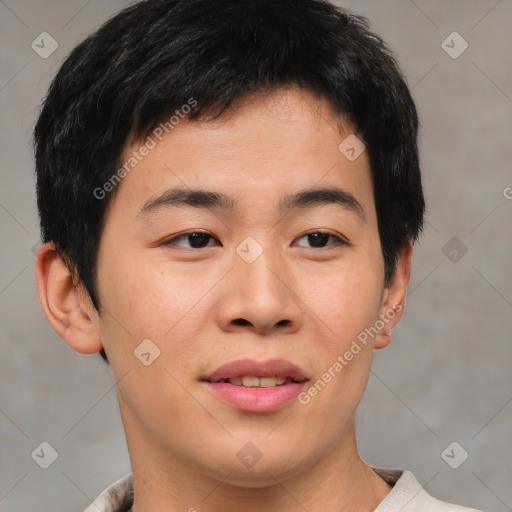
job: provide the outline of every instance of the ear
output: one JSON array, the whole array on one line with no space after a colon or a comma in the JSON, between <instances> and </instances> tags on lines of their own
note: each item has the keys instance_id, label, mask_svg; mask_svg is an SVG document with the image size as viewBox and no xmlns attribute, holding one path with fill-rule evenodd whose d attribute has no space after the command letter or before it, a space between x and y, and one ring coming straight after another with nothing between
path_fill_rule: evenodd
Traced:
<instances>
[{"instance_id":1,"label":"ear","mask_svg":"<svg viewBox=\"0 0 512 512\"><path fill-rule=\"evenodd\" d=\"M379 318L384 325L375 338L374 343L374 348L379 349L387 347L391 341L391 334L392 330L399 322L405 307L406 296L410 278L411 263L413 251L413 245L411 241L400 253L396 265L395 274L390 284L384 291L380 314Z\"/></svg>"},{"instance_id":2,"label":"ear","mask_svg":"<svg viewBox=\"0 0 512 512\"><path fill-rule=\"evenodd\" d=\"M101 350L102 346L97 327L98 323L94 321L98 316L87 294L81 293L79 287L75 284L64 260L57 251L53 242L47 242L39 247L36 256L36 274L38 294L43 311L48 321L59 336L63 338L69 346L78 352L86 354L96 353Z\"/></svg>"}]
</instances>

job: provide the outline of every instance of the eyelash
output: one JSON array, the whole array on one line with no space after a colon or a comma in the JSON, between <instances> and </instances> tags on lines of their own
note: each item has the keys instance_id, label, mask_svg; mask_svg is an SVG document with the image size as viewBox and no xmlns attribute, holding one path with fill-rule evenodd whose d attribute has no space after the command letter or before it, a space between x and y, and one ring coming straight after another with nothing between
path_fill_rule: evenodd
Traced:
<instances>
[{"instance_id":1,"label":"eyelash","mask_svg":"<svg viewBox=\"0 0 512 512\"><path fill-rule=\"evenodd\" d=\"M316 234L325 234L337 241L332 245L342 246L346 246L351 245L347 241L340 237L331 233L319 230L315 230L302 234L298 239L302 238L309 235ZM193 230L182 234L167 240L161 244L167 246L176 245L174 242L181 239L193 234L203 234L215 239L211 234L203 231ZM185 248L197 251L208 248L207 247L203 248ZM325 247L317 248L316 249L327 249L329 246ZM315 249L315 247L310 248Z\"/></svg>"}]
</instances>

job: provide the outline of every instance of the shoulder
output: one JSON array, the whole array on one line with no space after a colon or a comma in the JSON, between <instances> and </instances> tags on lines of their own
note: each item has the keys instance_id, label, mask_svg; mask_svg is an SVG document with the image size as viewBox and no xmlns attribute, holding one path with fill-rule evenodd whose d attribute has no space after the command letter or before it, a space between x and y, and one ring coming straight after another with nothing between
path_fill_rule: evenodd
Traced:
<instances>
[{"instance_id":1,"label":"shoulder","mask_svg":"<svg viewBox=\"0 0 512 512\"><path fill-rule=\"evenodd\" d=\"M399 511L404 512L483 512L479 510L441 501L427 493L416 479L412 472L406 470L402 471L398 470L389 470L378 468L371 468L389 483L394 486L391 491L373 512L395 512Z\"/></svg>"}]
</instances>

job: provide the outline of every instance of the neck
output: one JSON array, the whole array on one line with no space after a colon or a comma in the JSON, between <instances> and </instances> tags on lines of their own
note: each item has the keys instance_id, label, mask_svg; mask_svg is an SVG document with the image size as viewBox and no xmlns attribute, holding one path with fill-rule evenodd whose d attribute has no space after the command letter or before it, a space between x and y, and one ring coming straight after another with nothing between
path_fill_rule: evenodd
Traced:
<instances>
[{"instance_id":1,"label":"neck","mask_svg":"<svg viewBox=\"0 0 512 512\"><path fill-rule=\"evenodd\" d=\"M390 491L391 487L368 466L359 456L355 439L355 428L353 422L348 425L339 442L322 453L305 454L289 464L285 460L277 467L267 468L263 471L250 473L241 470L238 464L230 470L215 472L207 470L175 453L170 453L138 428L136 424L123 415L123 421L133 472L135 500L131 512L149 512L153 510L164 512L186 511L231 512L242 510L246 512L280 512L284 510L292 512L318 512L327 510L372 512Z\"/></svg>"}]
</instances>

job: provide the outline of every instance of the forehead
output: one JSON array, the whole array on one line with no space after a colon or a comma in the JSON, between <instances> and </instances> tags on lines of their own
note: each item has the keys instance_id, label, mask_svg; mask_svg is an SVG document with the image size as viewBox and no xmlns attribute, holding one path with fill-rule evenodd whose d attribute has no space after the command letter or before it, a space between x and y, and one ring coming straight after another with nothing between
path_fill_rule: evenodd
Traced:
<instances>
[{"instance_id":1,"label":"forehead","mask_svg":"<svg viewBox=\"0 0 512 512\"><path fill-rule=\"evenodd\" d=\"M294 202L290 194L312 188L336 188L355 198L366 210L374 208L369 162L365 151L352 161L340 149L340 145L348 136L354 137L353 129L349 121L335 112L329 102L306 90L291 87L274 91L270 94L249 96L243 103L215 120L203 120L190 122L185 115L169 132L157 137L152 133L148 138L125 147L122 160L126 163L145 146L152 146L123 179L115 199L131 210L131 214L138 215L153 202L171 189L209 190L214 193L231 197L234 201L224 201L224 205L230 204L230 210L235 211L244 206L255 208L267 207L269 201L275 201L275 209L282 213L283 206Z\"/></svg>"}]
</instances>

